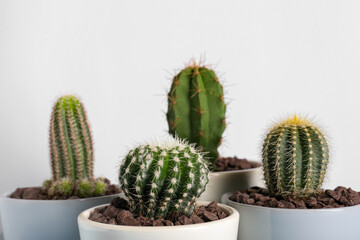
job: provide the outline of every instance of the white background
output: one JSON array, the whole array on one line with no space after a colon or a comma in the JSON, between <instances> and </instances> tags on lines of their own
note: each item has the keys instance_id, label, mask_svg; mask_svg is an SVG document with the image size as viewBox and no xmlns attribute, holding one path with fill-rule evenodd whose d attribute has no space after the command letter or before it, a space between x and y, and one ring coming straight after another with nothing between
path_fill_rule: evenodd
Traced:
<instances>
[{"instance_id":1,"label":"white background","mask_svg":"<svg viewBox=\"0 0 360 240\"><path fill-rule=\"evenodd\" d=\"M265 130L271 122L294 112L307 114L314 117L326 127L332 142L332 160L325 187L348 186L360 191L360 84L360 0L338 0L232 0L208 0L94 1L88 0L34 1L0 0L0 192L22 186L40 185L50 174L48 146L48 131L51 108L57 96L66 93L76 93L81 97L87 109L95 141L95 174L116 181L117 169L121 155L136 142L154 136L165 136L167 129L166 115L166 90L170 85L170 78L192 57L206 56L206 62L213 65L223 80L229 104L228 113L228 126L221 152L225 157L234 155L259 160L259 147Z\"/></svg>"}]
</instances>

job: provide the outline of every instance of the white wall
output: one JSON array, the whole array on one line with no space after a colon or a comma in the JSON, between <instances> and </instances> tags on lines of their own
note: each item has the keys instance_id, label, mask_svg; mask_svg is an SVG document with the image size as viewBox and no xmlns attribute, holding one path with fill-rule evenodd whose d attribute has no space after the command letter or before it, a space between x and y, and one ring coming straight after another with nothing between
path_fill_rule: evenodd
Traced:
<instances>
[{"instance_id":1,"label":"white wall","mask_svg":"<svg viewBox=\"0 0 360 240\"><path fill-rule=\"evenodd\" d=\"M207 62L214 64L224 80L229 102L228 117L229 125L225 134L226 140L220 151L225 155L237 155L259 160L259 146L264 130L271 121L289 113L306 113L322 122L331 136L333 157L325 188L345 185L360 190L360 123L360 96L359 92L360 70L360 0L286 0L282 1L270 0L207 0L95 1L89 0L79 1L73 0L51 1L0 0L0 192L20 186L40 185L44 179L50 177L48 146L48 129L51 106L58 95L65 93L75 93L81 96L86 106L94 134L96 150L95 174L116 180L116 168L121 156L134 142L153 136L162 136L166 134L167 126L164 113L166 109L166 91L173 73L192 57L206 56Z\"/></svg>"}]
</instances>

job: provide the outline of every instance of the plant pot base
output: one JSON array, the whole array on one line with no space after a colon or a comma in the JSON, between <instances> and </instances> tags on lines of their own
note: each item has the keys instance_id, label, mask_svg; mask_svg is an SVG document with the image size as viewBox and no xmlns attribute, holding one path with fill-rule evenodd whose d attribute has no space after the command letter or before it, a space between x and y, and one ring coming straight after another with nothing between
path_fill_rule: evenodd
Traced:
<instances>
[{"instance_id":1,"label":"plant pot base","mask_svg":"<svg viewBox=\"0 0 360 240\"><path fill-rule=\"evenodd\" d=\"M339 208L327 209L284 209L264 207L238 203L230 200L231 193L223 194L222 203L226 204L238 210L241 215L239 226L239 231L238 240L256 239L267 240L290 240L317 239L336 240L341 239L352 240L356 240L360 239L360 230L358 220L360 213L360 205Z\"/></svg>"},{"instance_id":2,"label":"plant pot base","mask_svg":"<svg viewBox=\"0 0 360 240\"><path fill-rule=\"evenodd\" d=\"M229 216L223 219L216 221L188 225L174 226L159 226L161 227L153 226L149 227L137 226L128 226L104 224L95 222L88 219L90 215L96 208L89 209L81 213L78 218L80 234L82 240L95 240L99 239L116 240L120 239L133 240L153 239L160 240L173 240L196 239L219 240L219 239L226 240L235 240L237 237L237 229L239 218L238 212L234 209L225 205L219 204L219 205ZM199 205L206 205L210 202L198 202ZM105 205L97 207L104 207Z\"/></svg>"},{"instance_id":3,"label":"plant pot base","mask_svg":"<svg viewBox=\"0 0 360 240\"><path fill-rule=\"evenodd\" d=\"M111 195L98 197L79 199L57 200L29 200L9 198L9 194L4 194L0 199L0 210L2 221L4 239L9 240L34 239L45 239L60 240L69 239L73 240L80 239L79 236L76 219L79 214L86 209L101 204L109 203L112 199L119 195Z\"/></svg>"},{"instance_id":4,"label":"plant pot base","mask_svg":"<svg viewBox=\"0 0 360 240\"><path fill-rule=\"evenodd\" d=\"M262 170L261 165L260 167L243 170L226 171L218 172L211 172L209 175L209 182L207 185L206 189L202 194L199 199L202 201L214 201L221 202L221 196L225 193L230 192L234 192L239 189L247 189L254 186L259 186L263 187L265 186L262 179Z\"/></svg>"}]
</instances>

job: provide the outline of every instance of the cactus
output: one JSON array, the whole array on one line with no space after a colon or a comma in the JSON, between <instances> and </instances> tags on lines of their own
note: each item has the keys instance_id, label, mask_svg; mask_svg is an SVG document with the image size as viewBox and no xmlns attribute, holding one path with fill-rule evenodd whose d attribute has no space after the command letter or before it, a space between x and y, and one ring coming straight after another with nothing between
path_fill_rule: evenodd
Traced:
<instances>
[{"instance_id":1,"label":"cactus","mask_svg":"<svg viewBox=\"0 0 360 240\"><path fill-rule=\"evenodd\" d=\"M105 182L103 178L99 178L94 182L93 187L93 192L92 194L96 196L102 195L106 192L107 188L107 184Z\"/></svg>"},{"instance_id":2,"label":"cactus","mask_svg":"<svg viewBox=\"0 0 360 240\"><path fill-rule=\"evenodd\" d=\"M93 146L91 133L84 107L80 101L75 96L64 96L59 98L53 108L50 125L50 136L49 140L50 144L51 166L52 170L52 177L55 182L65 177L75 180L79 180L83 178L93 178Z\"/></svg>"},{"instance_id":3,"label":"cactus","mask_svg":"<svg viewBox=\"0 0 360 240\"><path fill-rule=\"evenodd\" d=\"M86 179L81 179L83 180L78 181L77 188L79 198L80 197L84 197L91 196L93 191L93 186L92 182Z\"/></svg>"},{"instance_id":4,"label":"cactus","mask_svg":"<svg viewBox=\"0 0 360 240\"><path fill-rule=\"evenodd\" d=\"M329 159L329 150L326 138L320 129L308 120L294 115L294 117L283 121L273 127L267 135L264 141L262 152L264 175L267 186L271 194L275 195L299 197L306 196L317 193L321 188L325 175Z\"/></svg>"},{"instance_id":5,"label":"cactus","mask_svg":"<svg viewBox=\"0 0 360 240\"><path fill-rule=\"evenodd\" d=\"M169 127L169 133L174 136L181 138L202 147L205 152L207 152L211 169L215 168L215 162L218 157L218 148L222 140L222 135L225 129L225 116L226 106L224 102L223 88L213 70L198 65L194 62L193 64L187 67L174 77L168 97L168 106L167 119Z\"/></svg>"},{"instance_id":6,"label":"cactus","mask_svg":"<svg viewBox=\"0 0 360 240\"><path fill-rule=\"evenodd\" d=\"M50 135L49 139L51 163L52 175L51 183L47 182L45 188L49 190L52 195L58 193L65 196L69 196L74 193L77 193L79 197L87 197L101 195L105 193L106 188L105 183L102 184L93 178L93 162L94 162L92 137L85 110L82 103L74 96L68 95L59 98L53 108L50 124Z\"/></svg>"},{"instance_id":7,"label":"cactus","mask_svg":"<svg viewBox=\"0 0 360 240\"><path fill-rule=\"evenodd\" d=\"M150 217L165 217L173 211L182 212L189 215L193 212L196 200L205 189L208 179L209 170L201 152L195 149L193 145L188 145L185 141L177 139L172 139L165 143L141 145L130 151L123 160L120 168L119 177L121 188L129 200L130 209L134 215Z\"/></svg>"}]
</instances>

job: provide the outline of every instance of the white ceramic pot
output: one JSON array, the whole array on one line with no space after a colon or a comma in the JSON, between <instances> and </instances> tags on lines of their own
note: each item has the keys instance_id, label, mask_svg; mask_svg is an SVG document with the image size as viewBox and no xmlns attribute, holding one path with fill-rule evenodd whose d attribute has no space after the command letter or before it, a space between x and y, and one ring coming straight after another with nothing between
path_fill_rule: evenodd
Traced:
<instances>
[{"instance_id":1,"label":"white ceramic pot","mask_svg":"<svg viewBox=\"0 0 360 240\"><path fill-rule=\"evenodd\" d=\"M88 209L80 214L78 218L79 229L80 231L81 240L97 240L101 239L112 240L117 240L121 239L126 240L142 240L146 239L151 240L184 240L189 239L200 240L204 239L209 240L236 240L239 219L239 215L237 211L231 207L220 204L219 205L222 209L230 215L226 218L220 220L204 223L194 224L190 225L174 226L150 227L124 226L104 224L95 222L88 219L91 212L93 212L95 208ZM199 205L207 205L209 202L198 202Z\"/></svg>"},{"instance_id":2,"label":"white ceramic pot","mask_svg":"<svg viewBox=\"0 0 360 240\"><path fill-rule=\"evenodd\" d=\"M240 189L246 189L255 186L264 187L264 183L262 179L262 167L260 167L243 170L228 171L216 172L211 172L209 175L209 182L206 187L206 190L202 194L199 199L203 201L214 201L221 202L221 196L225 193L230 192L234 192Z\"/></svg>"},{"instance_id":3,"label":"white ceramic pot","mask_svg":"<svg viewBox=\"0 0 360 240\"><path fill-rule=\"evenodd\" d=\"M0 196L0 212L2 221L4 240L73 240L80 239L79 236L77 224L77 216L86 209L101 204L109 203L112 199L119 195L113 195L90 198L82 199L56 200L26 200L9 198L9 193Z\"/></svg>"},{"instance_id":4,"label":"white ceramic pot","mask_svg":"<svg viewBox=\"0 0 360 240\"><path fill-rule=\"evenodd\" d=\"M328 209L284 209L264 207L242 204L229 200L231 193L223 194L222 203L229 205L238 210L241 215L241 219L239 223L239 229L238 240L302 240L306 239L313 240L337 240L341 239L352 240L360 240L360 205L348 207Z\"/></svg>"}]
</instances>

